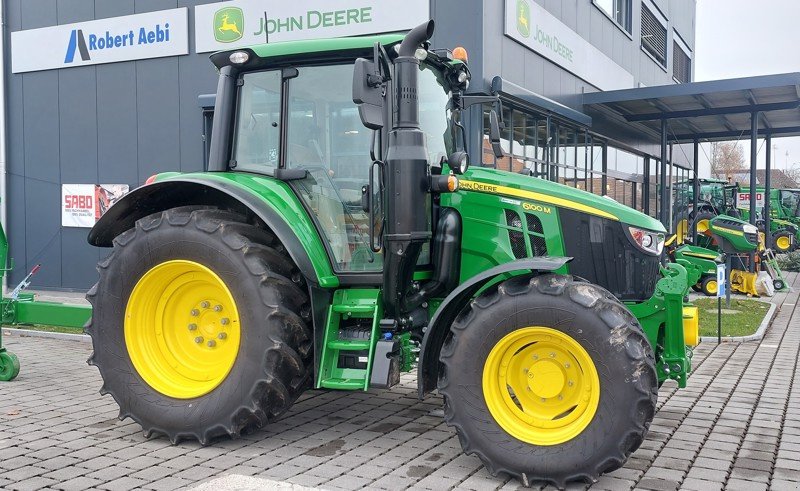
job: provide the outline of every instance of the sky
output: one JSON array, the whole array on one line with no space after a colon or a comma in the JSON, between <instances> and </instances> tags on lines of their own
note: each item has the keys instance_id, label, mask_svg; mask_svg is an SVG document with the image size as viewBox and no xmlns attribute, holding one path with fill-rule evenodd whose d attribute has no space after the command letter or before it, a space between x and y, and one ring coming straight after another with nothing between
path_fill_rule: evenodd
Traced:
<instances>
[{"instance_id":1,"label":"sky","mask_svg":"<svg viewBox=\"0 0 800 491\"><path fill-rule=\"evenodd\" d=\"M800 0L697 0L695 60L695 81L702 81L800 71ZM800 137L786 138L773 138L773 167L781 169L794 166L800 169ZM709 168L705 155L710 152L706 144L705 153L701 150L700 177L708 176ZM759 169L764 167L765 151L763 140L759 140ZM749 160L750 146L746 140L743 144L745 157Z\"/></svg>"}]
</instances>

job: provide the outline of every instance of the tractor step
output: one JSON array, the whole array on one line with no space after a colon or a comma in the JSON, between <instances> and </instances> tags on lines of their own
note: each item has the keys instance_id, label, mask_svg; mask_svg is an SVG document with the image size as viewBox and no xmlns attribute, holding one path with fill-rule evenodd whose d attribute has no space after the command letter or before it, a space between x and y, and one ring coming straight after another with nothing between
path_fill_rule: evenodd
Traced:
<instances>
[{"instance_id":1,"label":"tractor step","mask_svg":"<svg viewBox=\"0 0 800 491\"><path fill-rule=\"evenodd\" d=\"M379 322L382 317L382 303L380 299L380 291L376 289L343 289L335 291L332 305L329 308L316 387L343 390L367 390L370 385L370 377L376 344L380 337L380 326Z\"/></svg>"},{"instance_id":2,"label":"tractor step","mask_svg":"<svg viewBox=\"0 0 800 491\"><path fill-rule=\"evenodd\" d=\"M323 388L339 390L359 390L363 389L364 383L364 379L357 379L330 378L322 381L320 386Z\"/></svg>"}]
</instances>

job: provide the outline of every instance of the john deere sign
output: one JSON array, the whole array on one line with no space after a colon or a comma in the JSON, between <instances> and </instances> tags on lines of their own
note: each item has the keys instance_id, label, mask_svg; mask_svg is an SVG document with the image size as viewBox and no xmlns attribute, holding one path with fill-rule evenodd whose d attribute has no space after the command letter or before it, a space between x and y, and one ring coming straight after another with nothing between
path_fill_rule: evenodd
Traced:
<instances>
[{"instance_id":1,"label":"john deere sign","mask_svg":"<svg viewBox=\"0 0 800 491\"><path fill-rule=\"evenodd\" d=\"M609 90L633 87L634 80L632 75L537 3L532 0L506 0L505 34L579 77L602 90Z\"/></svg>"},{"instance_id":2,"label":"john deere sign","mask_svg":"<svg viewBox=\"0 0 800 491\"><path fill-rule=\"evenodd\" d=\"M200 5L195 8L196 53L207 52L257 44L294 40L338 37L408 30L430 18L429 0L309 0L305 1L267 0L240 0L236 1Z\"/></svg>"},{"instance_id":3,"label":"john deere sign","mask_svg":"<svg viewBox=\"0 0 800 491\"><path fill-rule=\"evenodd\" d=\"M237 41L243 37L244 23L244 15L242 9L237 7L225 7L216 11L214 15L214 36L216 41L222 43L229 43Z\"/></svg>"}]
</instances>

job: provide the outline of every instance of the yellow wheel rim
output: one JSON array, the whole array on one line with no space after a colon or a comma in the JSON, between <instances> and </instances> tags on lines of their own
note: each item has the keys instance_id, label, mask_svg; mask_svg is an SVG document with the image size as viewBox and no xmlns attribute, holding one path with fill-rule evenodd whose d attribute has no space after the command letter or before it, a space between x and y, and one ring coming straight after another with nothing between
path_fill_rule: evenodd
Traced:
<instances>
[{"instance_id":1,"label":"yellow wheel rim","mask_svg":"<svg viewBox=\"0 0 800 491\"><path fill-rule=\"evenodd\" d=\"M210 269L198 263L184 260L171 260L155 266L140 278L129 297L125 313L124 332L128 354L136 371L150 387L168 397L187 399L199 397L213 390L227 377L237 357L240 341L240 319L233 296L223 281Z\"/></svg>"},{"instance_id":2,"label":"yellow wheel rim","mask_svg":"<svg viewBox=\"0 0 800 491\"><path fill-rule=\"evenodd\" d=\"M709 294L714 295L716 294L718 290L717 281L715 280L711 280L706 283L706 289Z\"/></svg>"},{"instance_id":3,"label":"yellow wheel rim","mask_svg":"<svg viewBox=\"0 0 800 491\"><path fill-rule=\"evenodd\" d=\"M697 222L696 228L696 232L702 234L706 233L709 229L710 220L706 219Z\"/></svg>"},{"instance_id":4,"label":"yellow wheel rim","mask_svg":"<svg viewBox=\"0 0 800 491\"><path fill-rule=\"evenodd\" d=\"M591 422L599 405L600 385L598 373L594 363L587 351L569 335L551 328L534 326L518 329L502 338L492 349L485 363L482 378L484 399L493 418L504 430L517 439L533 445L556 445L577 437Z\"/></svg>"},{"instance_id":5,"label":"yellow wheel rim","mask_svg":"<svg viewBox=\"0 0 800 491\"><path fill-rule=\"evenodd\" d=\"M688 220L684 219L679 221L676 225L675 235L677 236L677 244L683 244L685 240L689 233L689 227Z\"/></svg>"},{"instance_id":6,"label":"yellow wheel rim","mask_svg":"<svg viewBox=\"0 0 800 491\"><path fill-rule=\"evenodd\" d=\"M785 251L789 249L791 245L791 241L789 237L785 236L782 236L777 238L776 243L777 248L781 251Z\"/></svg>"}]
</instances>

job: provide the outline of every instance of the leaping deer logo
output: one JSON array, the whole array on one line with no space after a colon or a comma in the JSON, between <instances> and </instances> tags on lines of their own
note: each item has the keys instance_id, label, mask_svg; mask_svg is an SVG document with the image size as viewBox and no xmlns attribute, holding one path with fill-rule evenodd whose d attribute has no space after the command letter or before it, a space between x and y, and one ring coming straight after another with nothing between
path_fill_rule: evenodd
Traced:
<instances>
[{"instance_id":1,"label":"leaping deer logo","mask_svg":"<svg viewBox=\"0 0 800 491\"><path fill-rule=\"evenodd\" d=\"M242 35L238 28L236 22L228 22L229 14L222 15L222 22L218 29L220 32L231 31L235 33L240 36Z\"/></svg>"},{"instance_id":2,"label":"leaping deer logo","mask_svg":"<svg viewBox=\"0 0 800 491\"><path fill-rule=\"evenodd\" d=\"M237 41L243 37L243 33L245 29L244 14L241 8L235 7L225 7L220 9L215 13L213 23L213 29L215 40L222 43L228 43Z\"/></svg>"},{"instance_id":3,"label":"leaping deer logo","mask_svg":"<svg viewBox=\"0 0 800 491\"><path fill-rule=\"evenodd\" d=\"M527 38L530 34L530 7L526 0L517 0L517 30L522 36Z\"/></svg>"}]
</instances>

